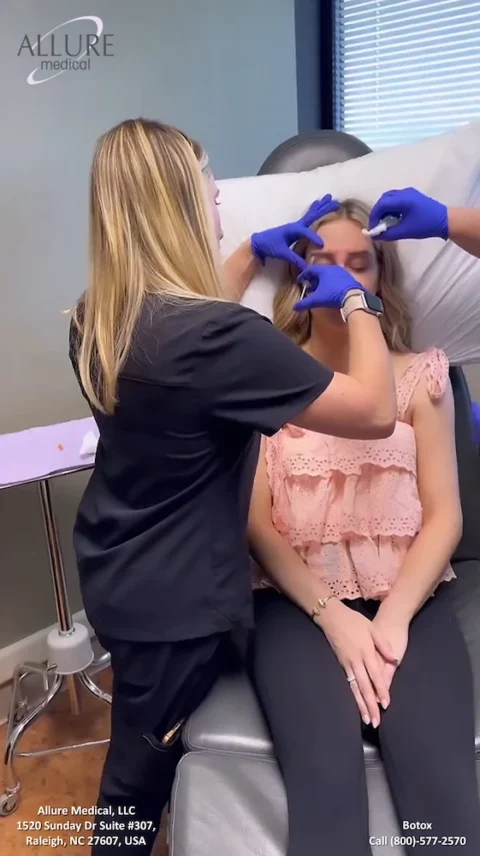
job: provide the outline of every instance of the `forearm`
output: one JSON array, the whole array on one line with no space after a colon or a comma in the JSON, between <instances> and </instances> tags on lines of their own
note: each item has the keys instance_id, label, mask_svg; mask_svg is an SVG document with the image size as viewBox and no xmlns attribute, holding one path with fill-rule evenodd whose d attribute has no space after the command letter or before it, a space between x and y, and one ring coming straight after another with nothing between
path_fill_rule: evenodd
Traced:
<instances>
[{"instance_id":1,"label":"forearm","mask_svg":"<svg viewBox=\"0 0 480 856\"><path fill-rule=\"evenodd\" d=\"M461 517L453 511L442 518L438 517L426 522L415 539L406 556L396 581L379 609L393 615L402 621L410 622L416 613L434 592L441 579L461 536Z\"/></svg>"},{"instance_id":2,"label":"forearm","mask_svg":"<svg viewBox=\"0 0 480 856\"><path fill-rule=\"evenodd\" d=\"M327 585L315 579L299 555L275 529L272 525L262 525L260 531L253 526L249 532L250 551L257 562L264 570L275 585L304 611L310 616L319 598L324 598L330 596L331 592Z\"/></svg>"},{"instance_id":3,"label":"forearm","mask_svg":"<svg viewBox=\"0 0 480 856\"><path fill-rule=\"evenodd\" d=\"M449 239L467 252L476 257L480 258L480 209L466 208L448 208L448 223Z\"/></svg>"},{"instance_id":4,"label":"forearm","mask_svg":"<svg viewBox=\"0 0 480 856\"><path fill-rule=\"evenodd\" d=\"M378 319L373 316L362 311L355 311L348 317L349 344L348 374L361 384L363 393L372 401L375 406L380 418L384 418L387 423L395 418L396 412L396 394L393 370L393 363L384 338Z\"/></svg>"},{"instance_id":5,"label":"forearm","mask_svg":"<svg viewBox=\"0 0 480 856\"><path fill-rule=\"evenodd\" d=\"M232 300L237 301L241 300L247 288L258 269L259 263L252 251L250 239L240 246L224 263L223 269L227 285Z\"/></svg>"}]
</instances>

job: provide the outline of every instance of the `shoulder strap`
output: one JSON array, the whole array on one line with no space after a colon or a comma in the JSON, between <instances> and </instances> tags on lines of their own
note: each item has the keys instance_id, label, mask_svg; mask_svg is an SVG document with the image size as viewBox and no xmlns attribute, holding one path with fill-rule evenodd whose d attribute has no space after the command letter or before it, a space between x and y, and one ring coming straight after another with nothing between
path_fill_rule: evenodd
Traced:
<instances>
[{"instance_id":1,"label":"shoulder strap","mask_svg":"<svg viewBox=\"0 0 480 856\"><path fill-rule=\"evenodd\" d=\"M399 420L404 418L409 406L414 392L423 376L426 375L428 391L432 399L440 399L445 392L448 380L449 365L448 360L444 352L436 348L432 348L427 351L419 354L414 357L401 378L397 386L397 416Z\"/></svg>"}]
</instances>

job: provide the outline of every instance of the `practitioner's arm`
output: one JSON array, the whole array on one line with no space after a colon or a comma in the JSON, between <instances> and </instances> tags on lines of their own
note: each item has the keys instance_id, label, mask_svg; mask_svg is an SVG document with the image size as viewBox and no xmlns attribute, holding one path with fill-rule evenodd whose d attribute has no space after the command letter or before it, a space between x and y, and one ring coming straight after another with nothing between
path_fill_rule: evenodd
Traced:
<instances>
[{"instance_id":1,"label":"practitioner's arm","mask_svg":"<svg viewBox=\"0 0 480 856\"><path fill-rule=\"evenodd\" d=\"M464 208L448 208L448 225L449 239L467 252L480 259L480 209Z\"/></svg>"}]
</instances>

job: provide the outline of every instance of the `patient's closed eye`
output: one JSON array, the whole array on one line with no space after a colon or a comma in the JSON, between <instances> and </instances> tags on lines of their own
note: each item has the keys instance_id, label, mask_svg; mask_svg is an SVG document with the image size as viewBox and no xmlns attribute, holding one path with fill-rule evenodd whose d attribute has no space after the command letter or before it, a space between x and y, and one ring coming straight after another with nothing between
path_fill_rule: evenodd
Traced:
<instances>
[{"instance_id":1,"label":"patient's closed eye","mask_svg":"<svg viewBox=\"0 0 480 856\"><path fill-rule=\"evenodd\" d=\"M367 270L372 267L374 261L372 255L367 251L361 251L350 254L348 258L347 265L350 269L358 272Z\"/></svg>"}]
</instances>

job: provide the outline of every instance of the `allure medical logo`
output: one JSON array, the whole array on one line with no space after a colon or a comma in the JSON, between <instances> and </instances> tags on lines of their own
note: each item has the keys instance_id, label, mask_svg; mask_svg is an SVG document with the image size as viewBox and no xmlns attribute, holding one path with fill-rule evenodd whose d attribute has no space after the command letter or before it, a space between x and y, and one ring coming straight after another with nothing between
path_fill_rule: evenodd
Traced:
<instances>
[{"instance_id":1,"label":"allure medical logo","mask_svg":"<svg viewBox=\"0 0 480 856\"><path fill-rule=\"evenodd\" d=\"M113 35L104 33L104 24L101 18L89 15L73 18L58 25L43 35L33 35L26 33L22 39L16 56L29 56L38 62L26 79L28 84L35 85L47 82L68 71L90 71L95 62L114 56L113 49Z\"/></svg>"}]
</instances>

